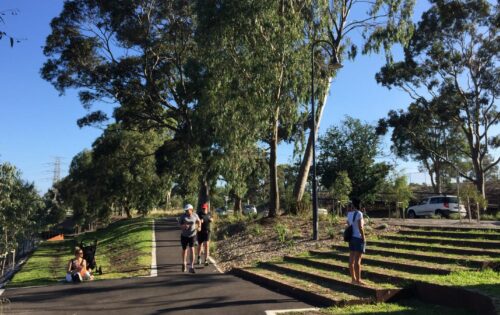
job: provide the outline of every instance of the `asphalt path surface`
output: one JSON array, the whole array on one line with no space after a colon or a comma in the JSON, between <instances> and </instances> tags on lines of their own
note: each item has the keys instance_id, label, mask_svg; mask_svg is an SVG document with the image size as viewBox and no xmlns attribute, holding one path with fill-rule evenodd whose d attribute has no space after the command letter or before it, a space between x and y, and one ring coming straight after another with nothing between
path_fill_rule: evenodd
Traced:
<instances>
[{"instance_id":1,"label":"asphalt path surface","mask_svg":"<svg viewBox=\"0 0 500 315\"><path fill-rule=\"evenodd\" d=\"M96 281L79 284L59 284L50 286L29 288L7 289L0 297L0 314L164 314L235 314L239 315L250 314L263 314L269 310L298 309L311 307L294 299L268 290L259 286L231 275L218 273L214 266L196 266L196 274L181 273L180 235L176 219L170 218L156 221L155 230L158 276L115 280Z\"/></svg>"}]
</instances>

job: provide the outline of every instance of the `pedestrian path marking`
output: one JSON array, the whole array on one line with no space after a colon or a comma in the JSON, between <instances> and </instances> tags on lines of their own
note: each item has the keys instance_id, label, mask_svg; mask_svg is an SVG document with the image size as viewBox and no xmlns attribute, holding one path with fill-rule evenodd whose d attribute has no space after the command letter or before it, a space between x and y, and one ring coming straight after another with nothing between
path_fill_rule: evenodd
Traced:
<instances>
[{"instance_id":1,"label":"pedestrian path marking","mask_svg":"<svg viewBox=\"0 0 500 315\"><path fill-rule=\"evenodd\" d=\"M301 309L296 309L278 310L271 310L265 311L265 314L267 315L271 315L284 314L294 312L302 312L317 311L320 309L318 308L305 308Z\"/></svg>"},{"instance_id":2,"label":"pedestrian path marking","mask_svg":"<svg viewBox=\"0 0 500 315\"><path fill-rule=\"evenodd\" d=\"M219 273L224 273L218 266L215 260L210 256L208 258L211 263L216 269Z\"/></svg>"},{"instance_id":3,"label":"pedestrian path marking","mask_svg":"<svg viewBox=\"0 0 500 315\"><path fill-rule=\"evenodd\" d=\"M155 228L155 220L153 219L152 238L152 255L151 268L151 272L150 276L153 277L157 277L157 267L156 248Z\"/></svg>"}]
</instances>

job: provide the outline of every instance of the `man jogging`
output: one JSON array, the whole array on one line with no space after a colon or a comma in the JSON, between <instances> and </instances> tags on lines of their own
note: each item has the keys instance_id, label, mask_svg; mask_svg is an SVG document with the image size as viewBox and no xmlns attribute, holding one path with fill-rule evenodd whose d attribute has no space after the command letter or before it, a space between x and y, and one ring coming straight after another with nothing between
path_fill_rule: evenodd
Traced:
<instances>
[{"instance_id":1,"label":"man jogging","mask_svg":"<svg viewBox=\"0 0 500 315\"><path fill-rule=\"evenodd\" d=\"M205 203L201 206L202 210L199 216L202 223L201 225L201 229L198 233L198 243L197 256L198 256L197 260L197 264L200 265L201 263L201 252L203 246L204 248L205 258L204 263L205 267L209 265L209 259L208 261L209 253L210 234L211 228L211 222L213 222L213 219L211 215L208 211L208 205L209 204Z\"/></svg>"},{"instance_id":2,"label":"man jogging","mask_svg":"<svg viewBox=\"0 0 500 315\"><path fill-rule=\"evenodd\" d=\"M183 262L182 268L182 272L186 272L187 258L187 247L189 246L191 256L190 257L191 259L189 271L191 273L195 273L194 264L195 253L194 250L194 245L197 232L197 227L201 226L201 222L197 214L193 213L193 207L191 204L187 204L184 208L185 212L179 219L179 222L182 230L181 235L182 256Z\"/></svg>"}]
</instances>

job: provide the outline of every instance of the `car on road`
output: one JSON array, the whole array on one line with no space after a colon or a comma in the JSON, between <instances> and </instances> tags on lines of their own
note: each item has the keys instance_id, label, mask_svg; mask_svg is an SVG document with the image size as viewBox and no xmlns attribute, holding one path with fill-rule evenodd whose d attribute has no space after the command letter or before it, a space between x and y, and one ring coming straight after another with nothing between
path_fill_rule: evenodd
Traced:
<instances>
[{"instance_id":1,"label":"car on road","mask_svg":"<svg viewBox=\"0 0 500 315\"><path fill-rule=\"evenodd\" d=\"M318 208L318 215L320 216L324 216L328 215L328 210L325 208Z\"/></svg>"},{"instance_id":2,"label":"car on road","mask_svg":"<svg viewBox=\"0 0 500 315\"><path fill-rule=\"evenodd\" d=\"M253 205L245 205L243 208L243 214L248 215L252 215L257 214L257 208Z\"/></svg>"},{"instance_id":3,"label":"car on road","mask_svg":"<svg viewBox=\"0 0 500 315\"><path fill-rule=\"evenodd\" d=\"M226 216L230 214L233 214L234 212L233 210L229 209L226 207L218 207L220 208L216 208L215 212L220 216Z\"/></svg>"},{"instance_id":4,"label":"car on road","mask_svg":"<svg viewBox=\"0 0 500 315\"><path fill-rule=\"evenodd\" d=\"M422 216L430 216L435 215L444 217L448 217L452 214L458 214L463 217L467 216L466 215L466 211L464 206L460 204L456 196L446 195L441 195L437 196L433 196L425 198L417 205L409 207L407 211L407 218L416 218Z\"/></svg>"}]
</instances>

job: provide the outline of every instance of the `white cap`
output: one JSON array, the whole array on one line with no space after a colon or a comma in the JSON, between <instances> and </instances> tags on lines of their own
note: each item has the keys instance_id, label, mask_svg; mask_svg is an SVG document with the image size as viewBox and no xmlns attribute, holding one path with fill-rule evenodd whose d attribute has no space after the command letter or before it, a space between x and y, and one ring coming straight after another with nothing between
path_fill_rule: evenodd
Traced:
<instances>
[{"instance_id":1,"label":"white cap","mask_svg":"<svg viewBox=\"0 0 500 315\"><path fill-rule=\"evenodd\" d=\"M190 209L193 209L193 206L190 204L186 204L184 208L184 211L186 211Z\"/></svg>"}]
</instances>

